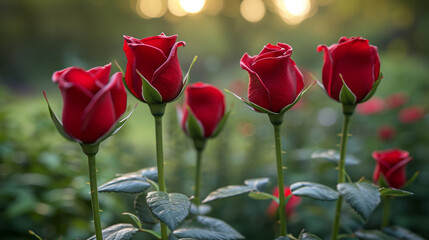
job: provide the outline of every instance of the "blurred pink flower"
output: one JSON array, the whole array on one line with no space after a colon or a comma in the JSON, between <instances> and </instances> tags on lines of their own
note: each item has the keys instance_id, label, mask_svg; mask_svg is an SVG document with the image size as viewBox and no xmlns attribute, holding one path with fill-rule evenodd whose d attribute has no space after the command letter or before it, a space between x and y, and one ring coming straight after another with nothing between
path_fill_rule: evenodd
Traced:
<instances>
[{"instance_id":1,"label":"blurred pink flower","mask_svg":"<svg viewBox=\"0 0 429 240\"><path fill-rule=\"evenodd\" d=\"M388 109L394 109L399 107L402 106L408 102L408 95L404 93L400 92L392 94L386 98L386 105Z\"/></svg>"},{"instance_id":2,"label":"blurred pink flower","mask_svg":"<svg viewBox=\"0 0 429 240\"><path fill-rule=\"evenodd\" d=\"M410 106L412 107L405 108L400 111L398 115L398 118L400 122L405 123L412 123L417 121L424 117L425 113L423 107L419 106Z\"/></svg>"},{"instance_id":3,"label":"blurred pink flower","mask_svg":"<svg viewBox=\"0 0 429 240\"><path fill-rule=\"evenodd\" d=\"M385 103L383 99L378 97L372 97L371 99L366 102L357 105L356 110L359 114L365 115L369 115L381 112L383 110L384 110Z\"/></svg>"},{"instance_id":4,"label":"blurred pink flower","mask_svg":"<svg viewBox=\"0 0 429 240\"><path fill-rule=\"evenodd\" d=\"M396 132L393 126L389 125L384 125L380 127L379 127L377 131L378 138L383 141L388 141L394 138L396 134Z\"/></svg>"}]
</instances>

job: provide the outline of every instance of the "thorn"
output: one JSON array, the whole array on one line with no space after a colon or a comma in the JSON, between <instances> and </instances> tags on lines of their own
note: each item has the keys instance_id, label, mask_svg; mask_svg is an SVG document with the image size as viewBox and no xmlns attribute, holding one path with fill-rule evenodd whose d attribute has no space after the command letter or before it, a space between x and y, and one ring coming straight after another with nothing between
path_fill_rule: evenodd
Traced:
<instances>
[{"instance_id":1,"label":"thorn","mask_svg":"<svg viewBox=\"0 0 429 240\"><path fill-rule=\"evenodd\" d=\"M90 182L86 182L87 185L90 185Z\"/></svg>"},{"instance_id":2,"label":"thorn","mask_svg":"<svg viewBox=\"0 0 429 240\"><path fill-rule=\"evenodd\" d=\"M285 166L283 166L282 169L285 170L288 168Z\"/></svg>"}]
</instances>

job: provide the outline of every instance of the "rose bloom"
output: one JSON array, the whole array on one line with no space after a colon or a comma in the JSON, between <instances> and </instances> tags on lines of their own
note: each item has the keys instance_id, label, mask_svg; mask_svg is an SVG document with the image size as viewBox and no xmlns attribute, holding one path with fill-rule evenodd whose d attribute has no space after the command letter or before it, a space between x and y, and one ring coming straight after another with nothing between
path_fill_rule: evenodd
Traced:
<instances>
[{"instance_id":1,"label":"rose bloom","mask_svg":"<svg viewBox=\"0 0 429 240\"><path fill-rule=\"evenodd\" d=\"M126 109L127 97L125 88L122 81L122 73L116 73L109 79L111 64L108 64L102 67L96 67L86 71L77 67L70 67L60 71L55 72L52 77L53 81L58 83L62 94L63 102L62 122L65 132L71 137L83 143L93 143L109 131L117 122Z\"/></svg>"},{"instance_id":2,"label":"rose bloom","mask_svg":"<svg viewBox=\"0 0 429 240\"><path fill-rule=\"evenodd\" d=\"M379 181L380 175L383 175L387 182L389 186L398 189L402 187L406 182L406 176L405 167L408 162L412 160L407 151L396 149L389 149L391 150L379 151L374 151L372 155L376 162L375 171L374 169L373 179L376 184Z\"/></svg>"},{"instance_id":3,"label":"rose bloom","mask_svg":"<svg viewBox=\"0 0 429 240\"><path fill-rule=\"evenodd\" d=\"M292 196L289 200L285 207L286 214L289 216L293 214L294 212L294 208L300 204L301 200L301 198L294 195L292 195ZM270 204L267 210L267 214L271 217L276 217L278 213L278 204L277 202L273 200ZM290 188L286 186L284 188L284 193L285 197L287 197L291 194L292 194ZM273 190L273 195L277 197L279 197L279 189L280 188L276 187Z\"/></svg>"},{"instance_id":4,"label":"rose bloom","mask_svg":"<svg viewBox=\"0 0 429 240\"><path fill-rule=\"evenodd\" d=\"M249 56L246 52L243 56L240 62L241 68L247 71L249 75L248 98L249 101L272 112L278 113L284 108L293 103L297 98L304 88L303 76L294 62L291 58L292 51L292 47L283 43L277 43L277 45L267 44L257 56Z\"/></svg>"},{"instance_id":5,"label":"rose bloom","mask_svg":"<svg viewBox=\"0 0 429 240\"><path fill-rule=\"evenodd\" d=\"M388 141L394 138L396 134L395 128L390 125L384 125L380 127L379 127L377 131L378 138L382 140L383 141Z\"/></svg>"},{"instance_id":6,"label":"rose bloom","mask_svg":"<svg viewBox=\"0 0 429 240\"><path fill-rule=\"evenodd\" d=\"M225 98L223 93L217 88L209 84L201 83L197 83L191 84L185 89L185 102L182 110L181 125L185 133L189 135L189 132L187 124L188 117L189 115L188 108L190 109L197 120L202 129L204 135L203 138L208 138L212 136L225 114Z\"/></svg>"},{"instance_id":7,"label":"rose bloom","mask_svg":"<svg viewBox=\"0 0 429 240\"><path fill-rule=\"evenodd\" d=\"M331 46L321 45L317 46L317 51L324 51L324 63L322 71L322 77L324 88L327 94L333 99L340 102L353 105L362 102L372 90L375 82L379 79L380 73L380 64L377 47L370 45L368 40L360 37L354 37L350 38L342 37L337 44L332 44ZM343 100L340 99L340 92L344 85L343 80L351 92L356 98L354 102Z\"/></svg>"},{"instance_id":8,"label":"rose bloom","mask_svg":"<svg viewBox=\"0 0 429 240\"><path fill-rule=\"evenodd\" d=\"M174 100L180 93L183 87L182 73L177 54L177 48L181 46L186 46L184 41L176 42L177 35L168 36L162 33L160 35L139 39L127 36L124 36L124 42L123 49L127 58L127 64L125 76L126 85L132 94L141 101L145 101L142 94L142 79L139 73L159 92L162 98L162 102L168 102Z\"/></svg>"},{"instance_id":9,"label":"rose bloom","mask_svg":"<svg viewBox=\"0 0 429 240\"><path fill-rule=\"evenodd\" d=\"M384 110L385 103L383 99L378 97L374 97L369 100L365 102L358 105L357 104L356 111L360 114L365 115L369 115L381 112L383 110Z\"/></svg>"},{"instance_id":10,"label":"rose bloom","mask_svg":"<svg viewBox=\"0 0 429 240\"><path fill-rule=\"evenodd\" d=\"M386 98L386 104L388 109L394 109L399 107L402 106L407 103L408 99L408 96L404 93L399 93L401 92L392 94Z\"/></svg>"},{"instance_id":11,"label":"rose bloom","mask_svg":"<svg viewBox=\"0 0 429 240\"><path fill-rule=\"evenodd\" d=\"M408 124L408 123L412 123L416 122L424 117L425 113L424 109L420 106L414 106L406 108L405 108L400 111L398 115L398 118L400 122Z\"/></svg>"}]
</instances>

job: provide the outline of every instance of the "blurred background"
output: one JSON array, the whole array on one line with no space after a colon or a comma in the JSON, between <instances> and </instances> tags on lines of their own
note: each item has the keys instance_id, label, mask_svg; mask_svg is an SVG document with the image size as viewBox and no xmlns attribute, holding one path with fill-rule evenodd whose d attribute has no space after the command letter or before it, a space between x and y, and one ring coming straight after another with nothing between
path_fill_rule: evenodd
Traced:
<instances>
[{"instance_id":1,"label":"blurred background","mask_svg":"<svg viewBox=\"0 0 429 240\"><path fill-rule=\"evenodd\" d=\"M370 44L378 46L384 78L373 100L360 106L352 120L348 152L359 162L346 168L355 182L362 177L371 181L375 162L371 156L372 151L393 148L408 150L414 159L407 166L408 177L420 170L420 177L406 189L416 195L393 200L392 223L407 228L429 239L429 230L426 226L429 214L429 167L428 163L429 87L429 6L425 0L209 0L1 0L0 5L0 234L3 239L32 239L27 230L33 230L45 239L85 239L92 234L89 190L86 159L78 145L61 138L50 119L41 90L46 91L55 112L60 116L62 106L60 93L51 78L53 72L71 66L77 66L87 69L115 61L125 69L126 59L122 50L123 34L141 38L164 33L168 35L177 34L187 45L177 51L182 67L187 70L193 56L199 55L192 71L190 82L206 82L246 97L248 75L239 67L239 60L245 52L255 56L267 43L284 42L294 47L292 57L304 73L307 81L311 81L310 73L321 78L322 54L315 51L318 44L332 45L342 36L361 36L370 40ZM247 178L270 177L272 184L266 189L269 193L276 184L273 136L267 117L253 112L227 94L228 107L234 108L225 129L219 137L209 142L203 160L203 195L225 185L240 184ZM314 151L337 148L342 121L339 104L329 99L318 86L313 86L295 109L287 113L282 131L285 165L285 180L288 185L298 181L316 181L334 187L336 182L335 163L310 157ZM124 173L155 165L154 123L146 105L140 104L127 124L118 134L104 142L98 155L99 185L114 178L116 173ZM179 127L173 103L168 106L165 118L165 150L168 190L192 195L195 155L191 141L187 139ZM226 221L249 239L273 239L275 235L274 220L267 215L268 200L260 201L241 196L212 203L213 210L209 215ZM303 199L289 219L289 230L297 236L303 228L324 238L329 236L334 203ZM133 211L133 196L121 194L100 194L103 227L131 220L120 213ZM379 206L368 223L362 223L350 209L344 209L343 231L351 232L362 227L369 229L379 228L382 213ZM129 106L138 102L129 94Z\"/></svg>"}]
</instances>

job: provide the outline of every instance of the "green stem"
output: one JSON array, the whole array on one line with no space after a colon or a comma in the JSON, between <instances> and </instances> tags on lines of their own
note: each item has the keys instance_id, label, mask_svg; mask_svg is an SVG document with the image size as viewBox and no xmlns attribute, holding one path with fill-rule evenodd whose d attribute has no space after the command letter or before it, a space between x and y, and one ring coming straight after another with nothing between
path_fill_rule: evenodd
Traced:
<instances>
[{"instance_id":1,"label":"green stem","mask_svg":"<svg viewBox=\"0 0 429 240\"><path fill-rule=\"evenodd\" d=\"M286 236L287 234L286 218L285 205L284 186L283 171L282 152L281 147L281 143L280 128L281 124L277 124L273 123L275 139L276 154L277 172L278 181L279 195L279 205L278 210L280 222L280 236Z\"/></svg>"},{"instance_id":2,"label":"green stem","mask_svg":"<svg viewBox=\"0 0 429 240\"><path fill-rule=\"evenodd\" d=\"M340 149L340 158L338 170L339 171L338 176L338 184L346 182L345 181L345 172L346 174L345 166L346 150L348 137L349 125L351 114L345 113L344 116L343 127L341 136ZM340 220L342 203L342 196L340 196L336 204L335 218L333 227L332 232L332 240L337 240L338 237Z\"/></svg>"},{"instance_id":3,"label":"green stem","mask_svg":"<svg viewBox=\"0 0 429 240\"><path fill-rule=\"evenodd\" d=\"M98 240L102 240L102 234L100 216L100 212L97 187L96 166L95 154L88 154L89 174L90 181L91 201L93 214L96 239Z\"/></svg>"},{"instance_id":4,"label":"green stem","mask_svg":"<svg viewBox=\"0 0 429 240\"><path fill-rule=\"evenodd\" d=\"M384 196L386 197L383 197L383 215L381 227L382 229L389 226L390 208L392 198L388 196Z\"/></svg>"},{"instance_id":5,"label":"green stem","mask_svg":"<svg viewBox=\"0 0 429 240\"><path fill-rule=\"evenodd\" d=\"M196 170L195 168L195 183L194 200L194 204L198 206L200 205L200 195L201 177L201 167L202 155L203 149L197 149Z\"/></svg>"}]
</instances>

